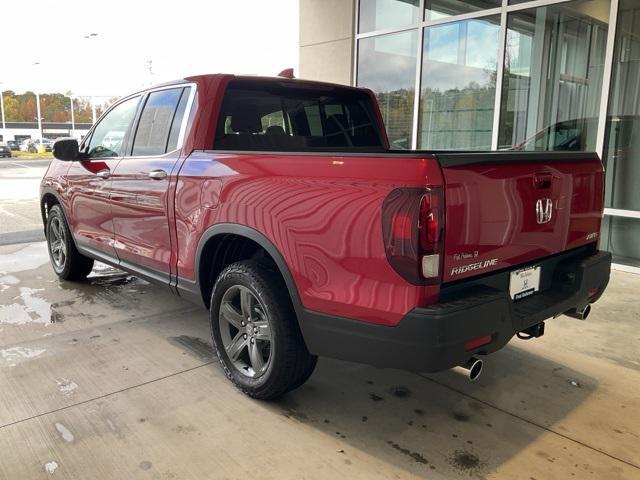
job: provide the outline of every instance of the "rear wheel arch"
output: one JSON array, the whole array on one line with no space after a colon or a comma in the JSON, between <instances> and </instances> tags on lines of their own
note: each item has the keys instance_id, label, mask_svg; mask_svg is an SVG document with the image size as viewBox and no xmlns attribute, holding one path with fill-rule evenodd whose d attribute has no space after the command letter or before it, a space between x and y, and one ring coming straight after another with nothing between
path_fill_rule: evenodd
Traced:
<instances>
[{"instance_id":1,"label":"rear wheel arch","mask_svg":"<svg viewBox=\"0 0 640 480\"><path fill-rule=\"evenodd\" d=\"M41 214L46 236L46 226L49 212L54 205L59 205L65 218L68 222L66 213L62 203L58 195L51 190L47 189L48 190L44 190L41 196L40 203Z\"/></svg>"},{"instance_id":2,"label":"rear wheel arch","mask_svg":"<svg viewBox=\"0 0 640 480\"><path fill-rule=\"evenodd\" d=\"M198 245L196 257L196 277L204 303L208 308L214 283L219 275L227 266L238 261L252 259L258 259L270 267L280 275L288 292L295 311L299 319L302 312L302 306L296 285L286 262L277 248L266 236L254 229L243 225L235 224L218 224L209 228L203 235Z\"/></svg>"}]
</instances>

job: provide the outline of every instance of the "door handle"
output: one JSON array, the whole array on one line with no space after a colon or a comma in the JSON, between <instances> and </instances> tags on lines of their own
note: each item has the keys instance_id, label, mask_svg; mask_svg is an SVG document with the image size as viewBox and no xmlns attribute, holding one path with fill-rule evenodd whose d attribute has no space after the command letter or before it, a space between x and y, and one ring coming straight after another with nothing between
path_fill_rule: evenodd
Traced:
<instances>
[{"instance_id":1,"label":"door handle","mask_svg":"<svg viewBox=\"0 0 640 480\"><path fill-rule=\"evenodd\" d=\"M107 169L103 169L105 170L101 170L95 174L97 175L97 176L103 179L105 179L109 178L110 174L110 171Z\"/></svg>"},{"instance_id":2,"label":"door handle","mask_svg":"<svg viewBox=\"0 0 640 480\"><path fill-rule=\"evenodd\" d=\"M164 179L168 176L167 175L166 171L159 169L155 170L153 170L148 173L148 177L155 179Z\"/></svg>"}]
</instances>

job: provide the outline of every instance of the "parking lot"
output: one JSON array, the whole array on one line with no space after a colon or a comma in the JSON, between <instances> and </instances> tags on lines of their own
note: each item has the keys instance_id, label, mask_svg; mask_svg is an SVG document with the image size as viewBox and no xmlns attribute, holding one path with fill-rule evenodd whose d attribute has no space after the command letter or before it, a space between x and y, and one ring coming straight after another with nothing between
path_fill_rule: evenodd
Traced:
<instances>
[{"instance_id":1,"label":"parking lot","mask_svg":"<svg viewBox=\"0 0 640 480\"><path fill-rule=\"evenodd\" d=\"M548 322L545 337L527 342L515 339L509 346L485 360L485 373L473 384L454 371L428 375L389 370L323 359L307 384L277 402L257 402L238 392L225 378L211 349L207 312L169 294L168 290L98 264L87 283L58 282L50 267L45 244L38 240L37 186L44 164L22 162L23 166L0 167L0 421L0 479L77 478L128 478L185 479L223 478L324 479L456 478L553 479L640 479L640 310L637 305L640 276L614 270L608 291L585 322L563 316Z\"/></svg>"}]
</instances>

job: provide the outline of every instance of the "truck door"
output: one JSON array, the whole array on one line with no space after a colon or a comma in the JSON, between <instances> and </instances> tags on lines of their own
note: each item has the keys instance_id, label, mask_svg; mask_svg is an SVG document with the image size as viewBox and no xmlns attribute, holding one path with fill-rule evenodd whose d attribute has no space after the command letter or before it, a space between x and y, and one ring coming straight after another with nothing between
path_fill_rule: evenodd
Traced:
<instances>
[{"instance_id":1,"label":"truck door","mask_svg":"<svg viewBox=\"0 0 640 480\"><path fill-rule=\"evenodd\" d=\"M162 281L169 282L171 271L172 234L170 220L173 214L170 191L176 174L185 127L187 107L192 93L192 87L174 86L151 91L143 98L144 105L135 126L127 154L117 166L111 178L111 205L115 234L115 248L121 264Z\"/></svg>"},{"instance_id":2,"label":"truck door","mask_svg":"<svg viewBox=\"0 0 640 480\"><path fill-rule=\"evenodd\" d=\"M112 184L111 176L121 159L124 152L124 146L130 131L140 99L139 95L123 101L112 108L97 124L81 148L87 158L71 163L68 173L69 220L77 243L82 247L116 258L114 230L109 202L110 189Z\"/></svg>"}]
</instances>

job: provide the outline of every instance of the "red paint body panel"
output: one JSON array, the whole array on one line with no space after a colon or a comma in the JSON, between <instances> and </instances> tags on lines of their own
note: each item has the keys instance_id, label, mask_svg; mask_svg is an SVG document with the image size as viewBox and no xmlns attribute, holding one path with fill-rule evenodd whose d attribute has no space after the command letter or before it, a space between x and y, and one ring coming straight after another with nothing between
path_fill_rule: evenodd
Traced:
<instances>
[{"instance_id":1,"label":"red paint body panel","mask_svg":"<svg viewBox=\"0 0 640 480\"><path fill-rule=\"evenodd\" d=\"M115 238L114 246L120 260L149 268L161 273L171 274L172 243L170 230L174 223L169 221L169 206L174 203L169 197L172 174L178 161L178 152L172 154L160 157L142 158L128 158L120 162L111 176L111 194L110 199ZM167 171L168 177L163 179L151 179L148 173L154 170Z\"/></svg>"},{"instance_id":2,"label":"red paint body panel","mask_svg":"<svg viewBox=\"0 0 640 480\"><path fill-rule=\"evenodd\" d=\"M391 190L399 186L441 185L442 181L440 170L435 160L421 158L276 154L228 154L208 152L195 152L185 161L179 174L176 195L176 221L179 277L195 280L195 252L202 233L208 226L218 223L235 223L251 227L266 236L278 249L284 258L295 280L302 303L308 309L386 325L395 325L413 306L435 302L440 287L413 286L402 279L387 262L383 246L380 214L382 202ZM208 179L218 179L214 184Z\"/></svg>"},{"instance_id":3,"label":"red paint body panel","mask_svg":"<svg viewBox=\"0 0 640 480\"><path fill-rule=\"evenodd\" d=\"M598 235L602 216L603 194L603 169L599 161L508 164L487 164L448 168L444 169L446 200L444 282L456 280L528 262L593 242L593 234ZM536 200L548 198L553 202L552 217L548 223L538 224L536 217ZM495 265L458 274L453 274L456 267L497 259ZM543 173L551 179L550 188L542 188L534 181L537 173Z\"/></svg>"},{"instance_id":4,"label":"red paint body panel","mask_svg":"<svg viewBox=\"0 0 640 480\"><path fill-rule=\"evenodd\" d=\"M114 256L116 255L114 244L115 238L113 220L109 197L111 190L111 178L104 179L97 176L98 172L106 170L113 172L121 159L119 159L98 159L79 162L70 162L70 166L66 174L66 188L64 192L67 204L65 209L70 227L77 241Z\"/></svg>"}]
</instances>

